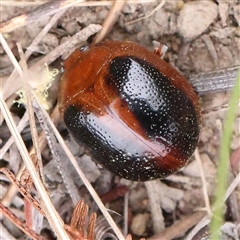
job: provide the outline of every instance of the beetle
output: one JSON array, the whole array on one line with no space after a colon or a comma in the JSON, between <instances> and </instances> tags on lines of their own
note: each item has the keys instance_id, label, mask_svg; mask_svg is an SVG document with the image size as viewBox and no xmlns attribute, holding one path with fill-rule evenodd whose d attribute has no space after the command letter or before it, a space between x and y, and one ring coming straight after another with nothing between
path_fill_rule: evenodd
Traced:
<instances>
[{"instance_id":1,"label":"beetle","mask_svg":"<svg viewBox=\"0 0 240 240\"><path fill-rule=\"evenodd\" d=\"M197 95L191 85L182 75L169 64L150 51L133 42L108 40L88 48L75 50L64 63L64 72L61 80L59 94L59 108L68 130L76 140L86 148L86 152L98 163L113 173L127 179L137 181L145 181L165 177L177 171L185 165L197 146L201 122L201 113Z\"/></svg>"}]
</instances>

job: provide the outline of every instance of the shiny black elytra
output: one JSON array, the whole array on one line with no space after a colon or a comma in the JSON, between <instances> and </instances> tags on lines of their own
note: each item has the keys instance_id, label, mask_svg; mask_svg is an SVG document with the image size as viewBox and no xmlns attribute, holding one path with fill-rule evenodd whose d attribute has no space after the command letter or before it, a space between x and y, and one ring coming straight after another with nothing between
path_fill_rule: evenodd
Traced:
<instances>
[{"instance_id":1,"label":"shiny black elytra","mask_svg":"<svg viewBox=\"0 0 240 240\"><path fill-rule=\"evenodd\" d=\"M107 41L82 52L76 49L64 63L65 71L61 81L59 96L59 106L68 130L78 142L84 145L89 155L98 163L115 174L131 180L142 181L165 177L183 167L196 148L200 129L200 111L196 94L187 80L168 64L153 53L134 43L128 42Z\"/></svg>"}]
</instances>

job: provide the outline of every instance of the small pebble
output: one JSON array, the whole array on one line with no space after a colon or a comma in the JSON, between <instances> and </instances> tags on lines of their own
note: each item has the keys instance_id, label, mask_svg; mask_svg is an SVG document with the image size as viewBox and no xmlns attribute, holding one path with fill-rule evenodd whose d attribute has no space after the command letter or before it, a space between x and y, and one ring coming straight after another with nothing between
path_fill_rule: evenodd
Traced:
<instances>
[{"instance_id":1,"label":"small pebble","mask_svg":"<svg viewBox=\"0 0 240 240\"><path fill-rule=\"evenodd\" d=\"M47 45L49 46L56 47L59 45L59 42L56 36L56 35L49 33L43 38L42 42Z\"/></svg>"},{"instance_id":2,"label":"small pebble","mask_svg":"<svg viewBox=\"0 0 240 240\"><path fill-rule=\"evenodd\" d=\"M150 214L146 213L142 214L138 214L133 218L131 228L133 233L138 236L142 236L146 230L149 219L150 218Z\"/></svg>"},{"instance_id":3,"label":"small pebble","mask_svg":"<svg viewBox=\"0 0 240 240\"><path fill-rule=\"evenodd\" d=\"M214 177L216 174L216 167L207 154L204 153L200 155L201 160L204 174L206 178L214 178ZM190 163L183 169L183 173L186 175L193 177L199 177L201 176L199 168L199 163L195 160Z\"/></svg>"},{"instance_id":4,"label":"small pebble","mask_svg":"<svg viewBox=\"0 0 240 240\"><path fill-rule=\"evenodd\" d=\"M177 24L180 34L187 40L191 40L197 37L205 31L209 26L209 25L213 23L218 14L218 8L216 4L214 2L210 1L192 1L194 2L189 2L185 4L183 8L180 12L180 14L178 18Z\"/></svg>"}]
</instances>

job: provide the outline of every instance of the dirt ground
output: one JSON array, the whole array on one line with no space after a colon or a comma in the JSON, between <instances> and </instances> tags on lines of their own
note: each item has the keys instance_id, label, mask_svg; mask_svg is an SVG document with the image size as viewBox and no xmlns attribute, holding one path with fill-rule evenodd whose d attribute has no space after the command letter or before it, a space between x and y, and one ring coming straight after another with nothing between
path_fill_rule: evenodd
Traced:
<instances>
[{"instance_id":1,"label":"dirt ground","mask_svg":"<svg viewBox=\"0 0 240 240\"><path fill-rule=\"evenodd\" d=\"M58 116L54 122L87 178L107 208L114 221L124 234L130 233L133 239L208 239L209 229L207 213L212 212L208 205L213 203L217 180L217 170L222 132L231 92L226 81L226 89L219 91L204 90L199 99L202 110L202 123L198 149L200 160L196 161L196 155L191 157L186 167L165 179L145 183L128 181L112 174L94 163L87 154L84 148L76 143L67 131L62 119ZM219 0L190 1L186 0L164 1L140 1L135 0L125 4L105 39L126 40L135 42L153 51L157 41L169 47L163 59L188 78L196 74L223 69L227 70L240 65L240 2L236 0L225 1ZM93 24L102 25L112 7L108 1L101 1L92 6L90 1L83 6L79 4L60 11L61 5L54 4L43 11L39 7L47 1L7 1L0 2L1 14L1 31L15 58L19 61L21 57L17 46L18 42L24 51L28 50L33 52L27 61L28 71L28 83L40 98L40 103L51 115L56 108L59 80L61 75L63 62L74 49L87 45L92 38L80 42L75 39L68 44L70 39L83 29ZM101 212L60 145L55 139L52 133L48 133L53 146L44 144L41 150L46 187L53 204L65 224L69 224L75 203L81 198L89 205L90 213L96 212L98 216L95 231L96 239L118 239ZM238 186L231 190L231 194L224 203L225 210L220 239L240 239L240 187L239 183L240 155L240 112L238 107L234 124L230 148L229 168L227 183L228 188L234 180L238 180ZM22 124L21 135L29 151L32 152L33 140L30 129L29 120L24 108L16 92L24 86L18 74L13 74L14 68L12 62L1 44L0 49L0 59L1 89L3 97L12 113L16 124ZM1 189L0 194L5 206L21 219L30 218L35 232L39 233L47 239L56 239L46 218L36 211L32 212L32 218L23 214L26 204L21 195L10 194L8 190L10 186L9 179L1 173ZM11 133L2 116L0 128L1 166L10 169L15 175L20 171L23 161L14 140L7 146ZM4 217L1 221L2 239L27 239L25 234ZM57 18L37 45L31 45L43 28L53 21L53 15ZM37 131L41 133L41 121L36 119ZM36 189L32 186L31 191L34 196L39 197ZM22 14L26 14L14 21L13 18ZM59 48L63 43L68 43L65 47ZM7 192L10 197L3 196ZM53 149L57 154L53 155Z\"/></svg>"}]
</instances>

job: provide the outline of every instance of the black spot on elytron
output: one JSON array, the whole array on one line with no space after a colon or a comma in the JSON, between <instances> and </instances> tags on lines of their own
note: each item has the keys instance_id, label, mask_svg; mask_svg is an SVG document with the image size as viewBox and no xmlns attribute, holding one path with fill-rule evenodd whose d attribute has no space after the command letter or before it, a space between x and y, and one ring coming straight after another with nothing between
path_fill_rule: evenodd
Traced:
<instances>
[{"instance_id":1,"label":"black spot on elytron","mask_svg":"<svg viewBox=\"0 0 240 240\"><path fill-rule=\"evenodd\" d=\"M112 137L113 142L116 137L114 132L104 132L104 129L101 129L97 123L93 123L96 118L94 116L91 122L89 118L91 114L88 115L80 106L76 106L70 105L65 110L64 117L64 121L68 129L71 133L75 140L87 149L87 153L97 162L102 165L107 169L112 172L118 175L127 179L138 181L138 180L145 181L152 179L163 177L167 176L172 173L172 169L171 169L163 163L161 167L158 166L152 156L146 156L137 152L130 154L120 147L120 148L110 140Z\"/></svg>"},{"instance_id":2,"label":"black spot on elytron","mask_svg":"<svg viewBox=\"0 0 240 240\"><path fill-rule=\"evenodd\" d=\"M187 95L173 85L166 76L161 73L152 65L145 61L132 56L128 56L126 57L117 57L112 60L110 66L110 71L112 83L117 87L122 100L126 101L129 108L146 132L149 138L153 140L160 140L165 142L174 149L178 149L187 157L191 156L197 144L199 132L200 131L198 117L194 105Z\"/></svg>"}]
</instances>

